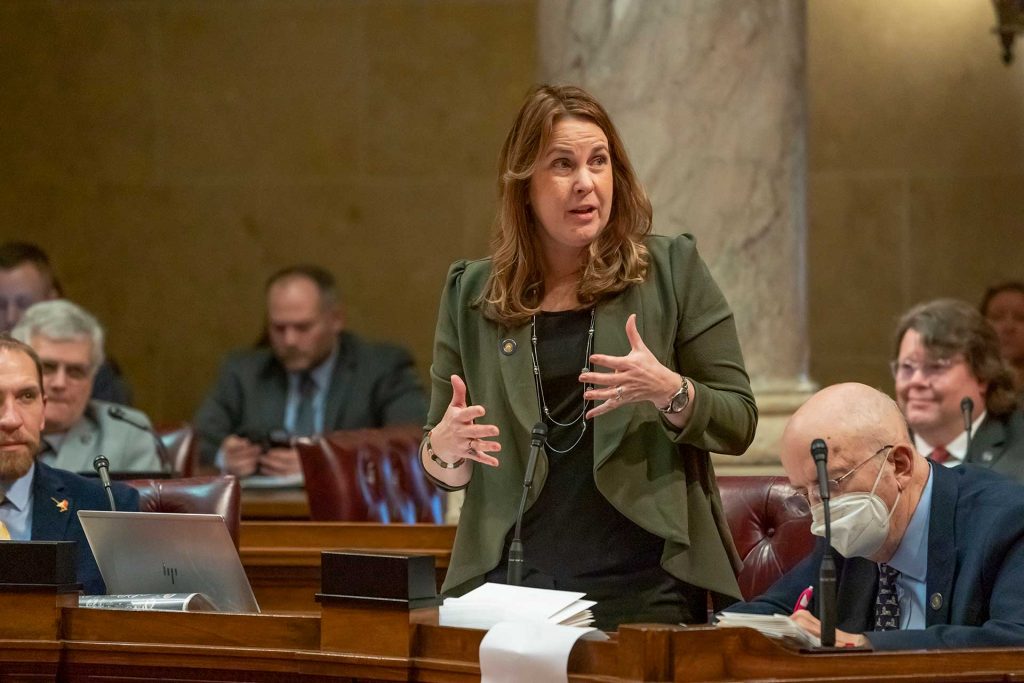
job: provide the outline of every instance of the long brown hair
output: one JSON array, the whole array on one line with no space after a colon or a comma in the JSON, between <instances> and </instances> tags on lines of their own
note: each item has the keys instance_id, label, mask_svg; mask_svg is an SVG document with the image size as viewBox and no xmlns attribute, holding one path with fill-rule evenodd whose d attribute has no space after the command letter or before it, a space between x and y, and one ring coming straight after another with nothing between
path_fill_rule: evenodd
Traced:
<instances>
[{"instance_id":1,"label":"long brown hair","mask_svg":"<svg viewBox=\"0 0 1024 683\"><path fill-rule=\"evenodd\" d=\"M521 324L537 311L544 292L542 265L538 250L536 219L528 203L530 178L557 122L566 116L592 121L607 136L613 172L613 201L608 223L588 248L587 258L581 266L577 295L581 303L590 305L643 280L647 275L648 255L643 239L651 232L652 207L645 191L637 179L622 142L605 109L587 92L577 87L541 85L529 91L500 152L498 181L499 203L492 246L492 269L482 295L476 303L482 306L486 317L509 326Z\"/></svg>"}]
</instances>

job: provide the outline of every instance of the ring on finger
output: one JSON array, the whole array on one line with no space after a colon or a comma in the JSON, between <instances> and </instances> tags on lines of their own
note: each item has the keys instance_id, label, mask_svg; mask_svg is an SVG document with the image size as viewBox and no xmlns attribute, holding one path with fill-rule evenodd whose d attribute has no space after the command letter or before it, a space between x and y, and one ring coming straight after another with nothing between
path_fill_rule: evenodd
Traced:
<instances>
[{"instance_id":1,"label":"ring on finger","mask_svg":"<svg viewBox=\"0 0 1024 683\"><path fill-rule=\"evenodd\" d=\"M622 399L623 395L623 390L622 386L617 386L615 389L615 393L614 400L619 401Z\"/></svg>"},{"instance_id":2,"label":"ring on finger","mask_svg":"<svg viewBox=\"0 0 1024 683\"><path fill-rule=\"evenodd\" d=\"M475 454L476 450L473 446L473 441L474 443L475 439L469 439L467 443L467 453L473 455L471 454Z\"/></svg>"}]
</instances>

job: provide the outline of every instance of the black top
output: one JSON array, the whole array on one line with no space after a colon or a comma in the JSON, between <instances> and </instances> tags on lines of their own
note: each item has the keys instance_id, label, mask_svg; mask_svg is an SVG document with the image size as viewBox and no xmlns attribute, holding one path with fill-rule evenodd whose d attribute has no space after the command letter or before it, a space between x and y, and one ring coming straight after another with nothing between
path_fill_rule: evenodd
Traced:
<instances>
[{"instance_id":1,"label":"black top","mask_svg":"<svg viewBox=\"0 0 1024 683\"><path fill-rule=\"evenodd\" d=\"M578 377L588 361L586 354L590 310L542 313L536 317L537 354L542 378L544 399L550 411L546 450L550 471L536 502L525 512L522 528L524 552L523 585L586 592L587 598L600 603L593 609L601 628L613 628L621 621L690 621L685 614L677 614L685 600L680 593L691 590L659 567L664 541L627 519L597 489L593 474L593 420L572 422L583 410L583 386ZM501 563L487 575L487 581L506 582L508 550L513 533L508 533ZM660 615L647 610L652 601L671 605L669 613ZM609 614L613 609L624 609L626 614ZM620 604L625 597L630 604Z\"/></svg>"}]
</instances>

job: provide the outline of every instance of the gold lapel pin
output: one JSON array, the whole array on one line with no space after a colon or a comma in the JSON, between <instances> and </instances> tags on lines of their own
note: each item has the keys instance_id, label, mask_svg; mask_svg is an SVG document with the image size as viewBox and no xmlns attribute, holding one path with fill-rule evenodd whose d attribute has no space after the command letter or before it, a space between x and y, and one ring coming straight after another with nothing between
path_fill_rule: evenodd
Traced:
<instances>
[{"instance_id":1,"label":"gold lapel pin","mask_svg":"<svg viewBox=\"0 0 1024 683\"><path fill-rule=\"evenodd\" d=\"M51 499L55 504L59 511L63 513L67 512L69 504L67 499L63 499L59 501L51 496Z\"/></svg>"}]
</instances>

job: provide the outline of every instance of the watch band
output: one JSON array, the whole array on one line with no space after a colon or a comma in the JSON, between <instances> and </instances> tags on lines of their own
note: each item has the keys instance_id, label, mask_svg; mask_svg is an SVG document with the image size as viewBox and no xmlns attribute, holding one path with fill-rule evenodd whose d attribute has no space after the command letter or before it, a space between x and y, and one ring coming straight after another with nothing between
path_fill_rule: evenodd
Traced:
<instances>
[{"instance_id":1,"label":"watch band","mask_svg":"<svg viewBox=\"0 0 1024 683\"><path fill-rule=\"evenodd\" d=\"M666 406L658 410L665 414L677 414L683 411L688 404L689 400L689 392L688 394L689 384L688 379L684 376L682 376L680 388L669 400Z\"/></svg>"}]
</instances>

